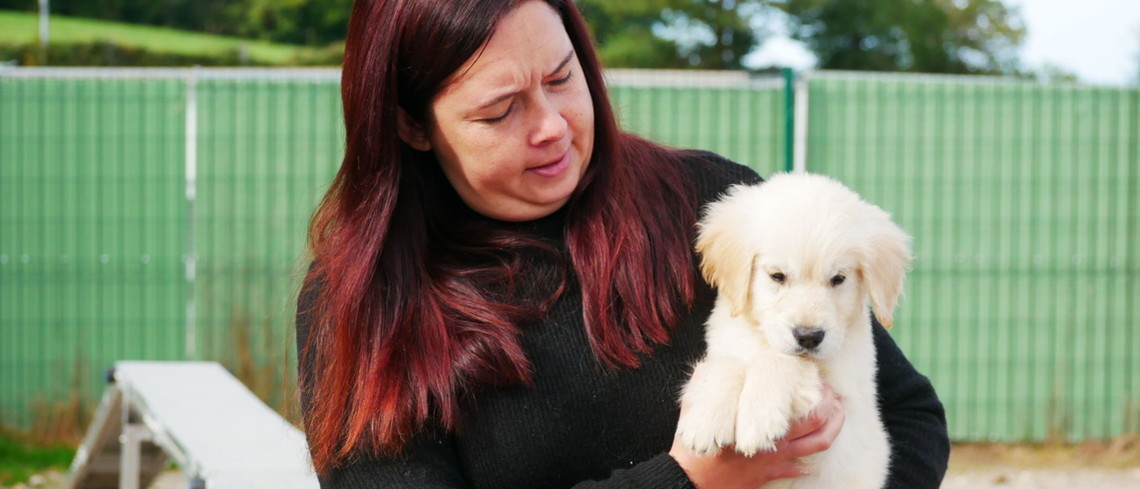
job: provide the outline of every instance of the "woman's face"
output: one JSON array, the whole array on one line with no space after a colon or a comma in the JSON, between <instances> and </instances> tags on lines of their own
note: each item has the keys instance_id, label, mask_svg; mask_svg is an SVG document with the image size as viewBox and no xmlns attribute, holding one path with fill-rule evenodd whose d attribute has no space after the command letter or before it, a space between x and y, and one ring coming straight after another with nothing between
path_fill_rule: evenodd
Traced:
<instances>
[{"instance_id":1,"label":"woman's face","mask_svg":"<svg viewBox=\"0 0 1140 489\"><path fill-rule=\"evenodd\" d=\"M527 1L508 13L500 22L486 46L464 64L431 103L431 123L423 132L401 113L401 138L416 149L434 151L448 180L468 206L485 216L506 221L526 221L546 216L564 206L587 168L593 150L594 116L591 96L574 49L557 12L544 2Z\"/></svg>"}]
</instances>

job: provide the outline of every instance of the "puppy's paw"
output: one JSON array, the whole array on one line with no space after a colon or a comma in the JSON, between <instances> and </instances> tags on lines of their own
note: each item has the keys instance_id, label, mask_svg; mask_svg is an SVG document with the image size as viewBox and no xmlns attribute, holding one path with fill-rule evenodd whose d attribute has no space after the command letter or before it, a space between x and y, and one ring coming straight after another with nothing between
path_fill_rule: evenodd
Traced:
<instances>
[{"instance_id":1,"label":"puppy's paw","mask_svg":"<svg viewBox=\"0 0 1140 489\"><path fill-rule=\"evenodd\" d=\"M722 448L734 443L735 421L731 416L724 416L724 410L694 409L694 406L690 406L688 411L680 419L678 423L677 434L683 446L688 450L699 456L712 456L720 453Z\"/></svg>"},{"instance_id":2,"label":"puppy's paw","mask_svg":"<svg viewBox=\"0 0 1140 489\"><path fill-rule=\"evenodd\" d=\"M760 451L774 451L776 447L776 442L788 432L791 417L790 408L791 404L786 395L774 395L769 397L745 399L742 397L736 424L736 434L735 447L738 452L750 457Z\"/></svg>"},{"instance_id":3,"label":"puppy's paw","mask_svg":"<svg viewBox=\"0 0 1140 489\"><path fill-rule=\"evenodd\" d=\"M714 455L720 452L721 448L734 444L738 400L743 381L743 368L736 360L714 357L702 361L695 367L693 375L685 387L682 396L683 414L678 422L677 434L685 448L701 456Z\"/></svg>"},{"instance_id":4,"label":"puppy's paw","mask_svg":"<svg viewBox=\"0 0 1140 489\"><path fill-rule=\"evenodd\" d=\"M822 384L817 380L813 382L808 382L802 385L793 392L791 415L792 419L798 419L806 416L814 411L822 401Z\"/></svg>"}]
</instances>

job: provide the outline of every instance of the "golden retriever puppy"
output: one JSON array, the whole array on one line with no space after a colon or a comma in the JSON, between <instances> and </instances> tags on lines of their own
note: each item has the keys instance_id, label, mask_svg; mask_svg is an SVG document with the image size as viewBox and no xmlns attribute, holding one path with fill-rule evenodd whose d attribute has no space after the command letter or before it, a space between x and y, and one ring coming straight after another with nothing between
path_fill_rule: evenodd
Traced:
<instances>
[{"instance_id":1,"label":"golden retriever puppy","mask_svg":"<svg viewBox=\"0 0 1140 489\"><path fill-rule=\"evenodd\" d=\"M890 216L835 180L819 175L780 173L761 185L732 187L724 198L709 205L701 221L696 247L701 254L701 271L719 293L706 327L708 351L681 394L687 410L677 426L681 443L697 454L712 455L729 446L746 455L775 448L775 442L785 435L791 422L810 413L821 400L821 383L827 383L841 398L846 414L845 426L829 449L804 460L807 476L770 483L764 488L879 489L885 483L890 455L888 440L878 412L875 378L876 358L872 336L870 307L884 326L890 326L910 258L910 237L891 221Z\"/></svg>"}]
</instances>

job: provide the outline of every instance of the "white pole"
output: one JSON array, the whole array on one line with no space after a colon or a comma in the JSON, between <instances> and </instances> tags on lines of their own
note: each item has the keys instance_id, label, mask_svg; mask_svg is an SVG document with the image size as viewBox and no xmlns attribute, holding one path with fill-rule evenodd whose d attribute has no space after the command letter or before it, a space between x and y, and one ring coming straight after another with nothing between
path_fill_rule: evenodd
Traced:
<instances>
[{"instance_id":1,"label":"white pole","mask_svg":"<svg viewBox=\"0 0 1140 489\"><path fill-rule=\"evenodd\" d=\"M185 360L195 359L198 353L196 344L197 330L195 292L197 265L195 226L197 165L198 111L197 97L198 67L194 66L188 73L186 81L185 146L185 196L187 204L187 219L188 223L187 250L185 257L185 276L187 283L185 330Z\"/></svg>"},{"instance_id":2,"label":"white pole","mask_svg":"<svg viewBox=\"0 0 1140 489\"><path fill-rule=\"evenodd\" d=\"M796 80L794 113L794 137L793 172L799 173L807 171L807 144L808 110L809 99L808 94L808 80L809 72L805 72Z\"/></svg>"},{"instance_id":3,"label":"white pole","mask_svg":"<svg viewBox=\"0 0 1140 489\"><path fill-rule=\"evenodd\" d=\"M40 60L40 65L46 65L48 61L47 56L49 40L49 19L50 15L49 4L49 0L39 0L39 31L41 55Z\"/></svg>"}]
</instances>

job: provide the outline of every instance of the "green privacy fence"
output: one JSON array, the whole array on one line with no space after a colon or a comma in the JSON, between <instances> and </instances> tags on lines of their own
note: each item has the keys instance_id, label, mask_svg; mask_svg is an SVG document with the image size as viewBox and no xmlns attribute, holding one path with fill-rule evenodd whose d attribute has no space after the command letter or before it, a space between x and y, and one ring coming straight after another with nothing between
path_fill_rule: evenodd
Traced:
<instances>
[{"instance_id":1,"label":"green privacy fence","mask_svg":"<svg viewBox=\"0 0 1140 489\"><path fill-rule=\"evenodd\" d=\"M307 220L339 164L343 141L337 70L130 69L10 69L0 73L0 401L0 424L26 429L59 422L58 405L78 401L90 407L101 391L101 372L118 359L221 360L275 408L291 411L293 375L292 322L295 297L305 265L304 244ZM640 110L625 117L630 127L678 145L712 149L744 161L778 161L779 139L757 140L748 133L757 128L779 135L767 122L783 92L742 79L713 89L690 81L688 89L661 84L659 77L620 73L636 90L615 82L615 100L620 105L635 101ZM701 120L705 124L733 123L713 133L657 124L679 111L695 112L704 107L731 115L731 119Z\"/></svg>"},{"instance_id":2,"label":"green privacy fence","mask_svg":"<svg viewBox=\"0 0 1140 489\"><path fill-rule=\"evenodd\" d=\"M914 362L933 379L947 408L951 431L959 440L1007 439L1104 438L1140 430L1140 249L1140 89L1053 86L986 78L883 76L848 73L817 73L807 82L808 112L805 148L808 169L839 178L891 212L913 236L916 258L893 334Z\"/></svg>"},{"instance_id":3,"label":"green privacy fence","mask_svg":"<svg viewBox=\"0 0 1140 489\"><path fill-rule=\"evenodd\" d=\"M336 72L299 72L247 74L199 73L192 93L196 96L188 106L197 109L197 134L187 144L196 144L197 179L191 232L195 271L193 305L189 351L198 358L224 361L273 406L282 408L292 402L290 387L293 383L292 323L295 297L304 268L303 258L304 240L308 217L340 162L343 134Z\"/></svg>"},{"instance_id":4,"label":"green privacy fence","mask_svg":"<svg viewBox=\"0 0 1140 489\"><path fill-rule=\"evenodd\" d=\"M959 439L1102 438L1138 430L1138 408L1136 278L1137 198L1137 91L1059 87L981 79L861 76L818 72L800 85L798 131L787 128L789 97L781 79L740 74L615 71L608 74L614 103L625 128L671 145L713 150L769 174L785 168L792 135L808 169L838 177L893 213L916 238L917 258L894 334L915 363L934 380L949 410L952 434ZM118 359L214 359L225 363L274 407L291 410L293 302L305 261L303 250L306 221L339 163L343 138L336 70L0 70L0 424L24 428L42 425L50 407L74 398L91 404L101 388L98 372Z\"/></svg>"},{"instance_id":5,"label":"green privacy fence","mask_svg":"<svg viewBox=\"0 0 1140 489\"><path fill-rule=\"evenodd\" d=\"M27 426L30 417L78 394L93 400L101 370L116 358L182 358L181 327L187 294L181 258L186 239L186 208L181 160L183 93L179 84L164 80L20 79L0 78L0 402L4 423Z\"/></svg>"},{"instance_id":6,"label":"green privacy fence","mask_svg":"<svg viewBox=\"0 0 1140 489\"><path fill-rule=\"evenodd\" d=\"M336 71L132 70L15 70L0 74L0 390L0 423L25 429L59 422L58 405L79 401L89 406L102 390L101 371L120 359L222 361L270 404L287 412L292 400L292 302L298 287L307 218L339 162L343 138Z\"/></svg>"},{"instance_id":7,"label":"green privacy fence","mask_svg":"<svg viewBox=\"0 0 1140 489\"><path fill-rule=\"evenodd\" d=\"M613 104L624 129L676 147L706 149L751 166L763 175L785 169L785 85L780 77L755 77L743 72L713 72L614 70L607 76Z\"/></svg>"}]
</instances>

